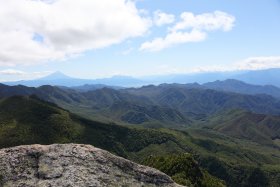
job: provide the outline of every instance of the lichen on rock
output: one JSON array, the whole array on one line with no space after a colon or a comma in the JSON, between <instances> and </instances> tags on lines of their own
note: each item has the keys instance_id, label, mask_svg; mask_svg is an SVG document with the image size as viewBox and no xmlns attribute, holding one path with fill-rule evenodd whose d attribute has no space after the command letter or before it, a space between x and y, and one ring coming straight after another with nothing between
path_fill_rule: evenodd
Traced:
<instances>
[{"instance_id":1,"label":"lichen on rock","mask_svg":"<svg viewBox=\"0 0 280 187\"><path fill-rule=\"evenodd\" d=\"M150 186L176 187L181 185L174 183L170 177L155 169L140 165L120 157L115 156L108 152L94 147L90 145L76 144L55 144L51 145L29 145L3 149L0 150L0 186L7 187L48 187L52 186L57 187L75 187L120 186L131 186L135 187Z\"/></svg>"}]
</instances>

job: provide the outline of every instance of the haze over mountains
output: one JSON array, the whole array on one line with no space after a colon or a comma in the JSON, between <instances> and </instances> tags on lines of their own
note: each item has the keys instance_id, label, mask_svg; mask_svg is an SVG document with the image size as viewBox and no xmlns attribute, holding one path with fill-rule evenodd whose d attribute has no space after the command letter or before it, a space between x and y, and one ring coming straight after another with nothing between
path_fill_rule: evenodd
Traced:
<instances>
[{"instance_id":1,"label":"haze over mountains","mask_svg":"<svg viewBox=\"0 0 280 187\"><path fill-rule=\"evenodd\" d=\"M143 84L144 84L144 82L140 80L131 77L123 76L115 76L110 78L98 79L94 80L90 79L83 79L70 77L58 71L40 79L32 80L26 80L11 82L5 82L5 84L10 85L19 85L31 86L36 87L44 85L69 86L67 87L75 86L79 86L87 84L90 85L94 84L100 85L100 84L104 85L115 86L124 86L128 87L133 86L139 86Z\"/></svg>"},{"instance_id":2,"label":"haze over mountains","mask_svg":"<svg viewBox=\"0 0 280 187\"><path fill-rule=\"evenodd\" d=\"M250 84L259 85L271 85L275 86L280 87L280 82L277 80L280 80L280 69L275 68L273 69L259 70L243 71L221 72L213 72L185 74L164 75L160 76L154 76L138 77L138 78L127 76L114 76L110 78L96 79L88 79L74 78L66 75L60 72L56 72L42 78L34 80L26 80L11 82L4 82L5 84L10 85L20 85L31 86L36 87L44 85L48 85L65 86L69 87L87 85L102 85L122 87L137 87L150 84L175 83L183 84L196 82L202 84L218 80L223 81L223 80L232 79L239 80Z\"/></svg>"}]
</instances>

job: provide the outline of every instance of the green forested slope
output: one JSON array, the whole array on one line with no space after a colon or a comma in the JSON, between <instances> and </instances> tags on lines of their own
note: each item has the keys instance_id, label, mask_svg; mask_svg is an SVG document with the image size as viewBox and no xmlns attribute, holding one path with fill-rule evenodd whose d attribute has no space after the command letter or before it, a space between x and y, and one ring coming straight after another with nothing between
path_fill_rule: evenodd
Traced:
<instances>
[{"instance_id":1,"label":"green forested slope","mask_svg":"<svg viewBox=\"0 0 280 187\"><path fill-rule=\"evenodd\" d=\"M150 144L160 144L169 141L173 141L173 136L153 130L145 129L139 129L131 128L110 124L105 124L88 120L80 117L60 108L55 105L41 100L35 97L19 96L15 96L6 99L2 99L0 103L0 147L7 147L24 144L30 144L39 143L43 144L58 143L65 143L72 142L93 144L98 146L125 156L130 152L137 151Z\"/></svg>"},{"instance_id":2,"label":"green forested slope","mask_svg":"<svg viewBox=\"0 0 280 187\"><path fill-rule=\"evenodd\" d=\"M155 130L138 128L132 128L111 124L105 124L88 120L80 117L60 108L53 104L41 100L34 96L29 97L25 96L13 96L13 97L2 99L0 102L0 148L8 147L26 144L41 144L64 143L68 143L72 142L77 143L90 144L110 151L120 156L139 161L149 156L145 154L141 155L140 152L151 146L159 147L164 146L166 147L166 152L170 152L169 145L181 152L185 152L184 148L179 143L173 135L163 132ZM157 148L152 151L156 152ZM210 179L213 178L209 174Z\"/></svg>"},{"instance_id":3,"label":"green forested slope","mask_svg":"<svg viewBox=\"0 0 280 187\"><path fill-rule=\"evenodd\" d=\"M158 169L162 171L172 177L173 180L178 183L184 185L198 187L221 187L225 186L224 182L216 178L211 176L208 172L200 168L199 167L197 163L190 154L178 154L177 155L173 154L166 156L151 156L144 160L143 162L144 164Z\"/></svg>"},{"instance_id":4,"label":"green forested slope","mask_svg":"<svg viewBox=\"0 0 280 187\"><path fill-rule=\"evenodd\" d=\"M269 115L261 114L257 114L250 112L242 110L231 110L229 111L222 112L209 117L204 123L203 121L204 128L209 128L220 132L227 135L241 139L250 140L262 144L273 146L279 146L276 141L280 139L280 117L278 116Z\"/></svg>"},{"instance_id":5,"label":"green forested slope","mask_svg":"<svg viewBox=\"0 0 280 187\"><path fill-rule=\"evenodd\" d=\"M204 124L196 128L189 128L182 131L163 128L154 130L137 127L129 127L93 121L80 117L53 104L41 100L34 96L30 97L26 96L15 96L7 98L3 97L0 102L0 147L7 147L24 144L31 144L38 143L42 144L61 143L67 143L71 142L91 144L110 151L121 156L131 159L138 162L142 162L151 156L160 157L167 157L171 154L181 154L187 152L191 153L198 162L199 166L203 167L211 174L225 181L228 186L274 186L280 183L280 154L277 134L279 127L277 116L255 114L241 110L231 113L221 113L205 118L209 124ZM83 97L78 97L75 92L71 93L51 87L47 86L41 90L41 94L47 93L48 97L75 107L77 103L86 103L87 100ZM111 101L112 95L114 99L120 99L120 97L112 92L108 100L109 102L108 106L114 106L117 102ZM261 134L265 134L264 139L259 138ZM239 120L247 122L240 125ZM246 125L248 120L253 122L249 125ZM91 99L95 102L103 99ZM114 107L111 112L117 112ZM241 136L235 132L242 132ZM263 103L258 105L261 109ZM174 95L169 97L174 99ZM260 122L255 126L255 122ZM268 137L272 141L267 141ZM218 98L214 101L219 102ZM94 113L91 114L94 119ZM258 100L254 96L254 100ZM277 110L277 106L273 109ZM250 127L248 131L246 127ZM220 106L219 103L215 106Z\"/></svg>"}]
</instances>

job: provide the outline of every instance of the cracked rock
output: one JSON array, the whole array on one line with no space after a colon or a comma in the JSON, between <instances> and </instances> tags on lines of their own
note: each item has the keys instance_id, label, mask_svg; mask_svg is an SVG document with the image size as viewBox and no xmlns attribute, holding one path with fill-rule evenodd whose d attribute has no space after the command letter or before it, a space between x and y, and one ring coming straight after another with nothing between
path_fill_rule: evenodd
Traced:
<instances>
[{"instance_id":1,"label":"cracked rock","mask_svg":"<svg viewBox=\"0 0 280 187\"><path fill-rule=\"evenodd\" d=\"M89 145L77 144L55 144L51 145L29 145L3 149L0 150L0 187L74 187L87 187L110 186L128 186L139 187L150 186L177 187L181 186L172 181L170 177L155 169L140 165L120 157L115 156L108 152Z\"/></svg>"}]
</instances>

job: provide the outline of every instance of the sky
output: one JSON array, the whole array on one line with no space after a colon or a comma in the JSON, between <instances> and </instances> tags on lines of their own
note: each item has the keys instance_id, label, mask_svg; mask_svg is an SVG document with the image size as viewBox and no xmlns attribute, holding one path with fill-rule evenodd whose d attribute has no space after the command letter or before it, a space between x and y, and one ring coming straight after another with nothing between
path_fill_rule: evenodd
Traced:
<instances>
[{"instance_id":1,"label":"sky","mask_svg":"<svg viewBox=\"0 0 280 187\"><path fill-rule=\"evenodd\" d=\"M93 79L118 75L124 75L137 77L155 75L175 74L218 71L253 70L255 69L280 68L280 0L154 0L26 0L0 0L0 81L9 81L38 78L56 71L60 71L74 77Z\"/></svg>"}]
</instances>

